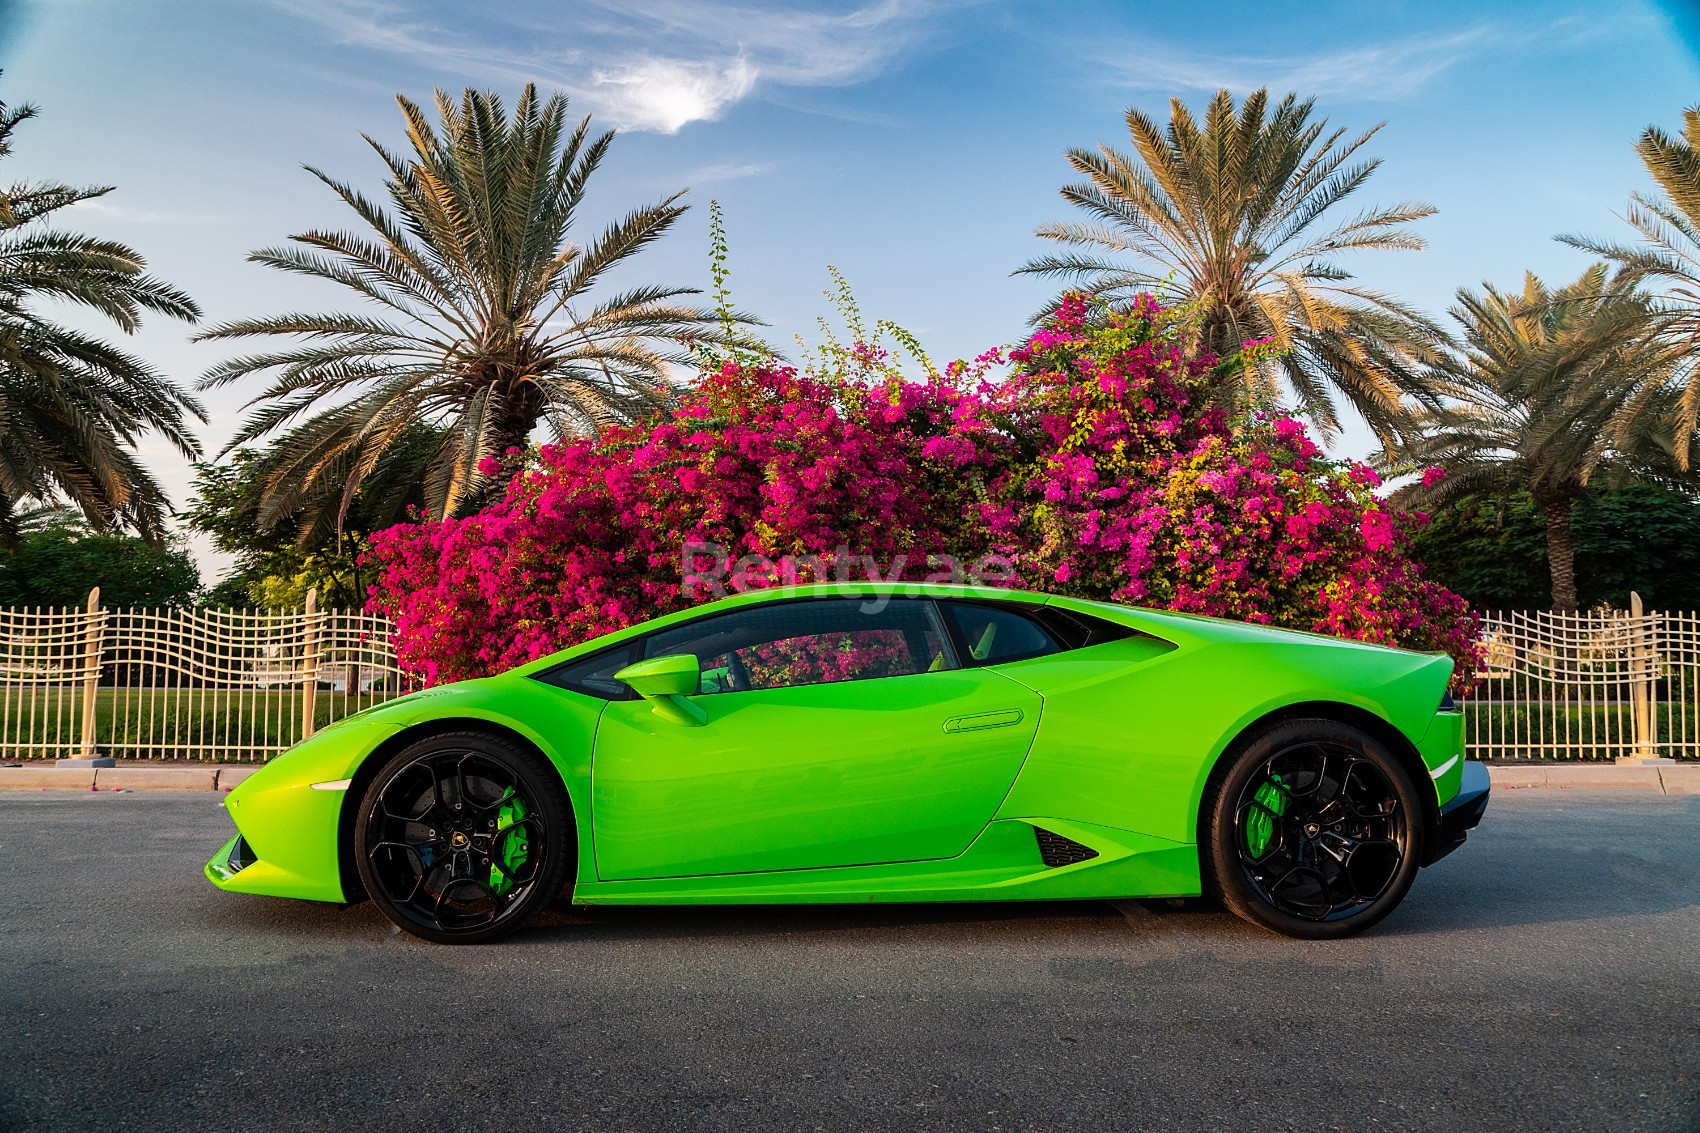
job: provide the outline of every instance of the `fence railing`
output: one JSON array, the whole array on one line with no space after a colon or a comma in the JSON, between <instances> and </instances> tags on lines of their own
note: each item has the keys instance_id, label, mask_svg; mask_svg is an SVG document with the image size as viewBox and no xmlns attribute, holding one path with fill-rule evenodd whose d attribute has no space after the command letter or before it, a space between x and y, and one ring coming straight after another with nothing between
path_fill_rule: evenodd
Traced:
<instances>
[{"instance_id":1,"label":"fence railing","mask_svg":"<svg viewBox=\"0 0 1700 1133\"><path fill-rule=\"evenodd\" d=\"M363 613L318 609L311 594L304 609L264 612L184 609L104 609L96 589L84 608L0 609L0 757L113 757L128 758L261 761L342 717L416 687L396 663L388 620ZM1644 612L1636 596L1628 612L1493 612L1483 616L1484 665L1479 686L1464 702L1468 752L1473 758L1593 760L1700 757L1700 614Z\"/></svg>"},{"instance_id":2,"label":"fence railing","mask_svg":"<svg viewBox=\"0 0 1700 1133\"><path fill-rule=\"evenodd\" d=\"M103 609L96 589L83 609L0 609L0 756L96 757L259 761L276 754L329 723L414 687L396 663L387 619L356 612L318 609L311 593L303 610Z\"/></svg>"},{"instance_id":3,"label":"fence railing","mask_svg":"<svg viewBox=\"0 0 1700 1133\"><path fill-rule=\"evenodd\" d=\"M1700 613L1645 612L1638 594L1631 596L1631 610L1575 613L1529 612L1490 613L1483 616L1481 641L1485 652L1481 683L1465 702L1467 744L1474 759L1639 759L1700 757Z\"/></svg>"}]
</instances>

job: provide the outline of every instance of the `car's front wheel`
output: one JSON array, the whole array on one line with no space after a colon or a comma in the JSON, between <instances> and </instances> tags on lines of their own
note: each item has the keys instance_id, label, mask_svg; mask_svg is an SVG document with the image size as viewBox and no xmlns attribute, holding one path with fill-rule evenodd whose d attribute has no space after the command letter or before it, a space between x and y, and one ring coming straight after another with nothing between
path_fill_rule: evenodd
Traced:
<instances>
[{"instance_id":1,"label":"car's front wheel","mask_svg":"<svg viewBox=\"0 0 1700 1133\"><path fill-rule=\"evenodd\" d=\"M353 847L361 880L374 903L395 925L421 938L442 943L479 943L500 937L524 924L559 892L577 855L570 806L554 773L535 753L495 736L475 731L431 736L400 751L381 766L362 797L354 829Z\"/></svg>"},{"instance_id":2,"label":"car's front wheel","mask_svg":"<svg viewBox=\"0 0 1700 1133\"><path fill-rule=\"evenodd\" d=\"M1232 750L1206 804L1202 844L1206 877L1229 910L1250 921L1291 936L1312 939L1338 938L1364 930L1390 913L1409 891L1421 860L1424 812L1413 779L1399 759L1371 734L1342 722L1322 718L1278 722Z\"/></svg>"}]
</instances>

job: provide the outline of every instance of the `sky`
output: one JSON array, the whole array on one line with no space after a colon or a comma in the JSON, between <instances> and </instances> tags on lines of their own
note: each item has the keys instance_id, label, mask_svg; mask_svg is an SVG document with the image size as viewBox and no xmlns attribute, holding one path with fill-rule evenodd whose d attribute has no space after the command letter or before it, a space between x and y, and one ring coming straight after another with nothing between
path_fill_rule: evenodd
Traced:
<instances>
[{"instance_id":1,"label":"sky","mask_svg":"<svg viewBox=\"0 0 1700 1133\"><path fill-rule=\"evenodd\" d=\"M1525 270L1566 282L1586 268L1588 257L1553 240L1561 232L1621 237L1628 194L1651 186L1631 146L1649 124L1677 130L1683 108L1700 103L1700 1L1326 3L884 0L846 4L708 0L506 0L498 5L387 0L0 0L0 100L38 105L42 116L20 129L0 179L115 185L117 191L59 214L62 225L133 244L157 273L197 298L209 322L288 310L349 308L353 297L246 262L246 254L303 230L355 219L302 166L308 163L377 194L383 170L360 136L404 144L396 98L475 86L514 97L526 82L567 92L576 111L621 131L586 200L583 233L683 188L694 207L666 239L637 257L622 279L708 286L708 201L725 209L734 302L768 321L776 344L815 336L830 264L846 275L866 316L891 319L916 333L939 360L1014 341L1054 285L1010 272L1046 248L1032 229L1070 216L1057 191L1072 179L1066 148L1128 144L1123 115L1133 106L1164 120L1172 97L1199 108L1217 88L1315 95L1319 113L1355 133L1386 122L1367 149L1385 162L1359 195L1363 206L1416 200L1440 209L1419 225L1427 250L1362 254L1342 262L1363 280L1440 315L1459 286L1518 285ZM188 386L230 347L190 341L186 326L154 319L127 345ZM207 454L224 448L253 389L208 393ZM148 443L142 453L178 502L188 499L191 469L165 446ZM1332 445L1340 456L1368 453L1368 432L1354 425ZM227 564L197 538L190 541L209 585Z\"/></svg>"}]
</instances>

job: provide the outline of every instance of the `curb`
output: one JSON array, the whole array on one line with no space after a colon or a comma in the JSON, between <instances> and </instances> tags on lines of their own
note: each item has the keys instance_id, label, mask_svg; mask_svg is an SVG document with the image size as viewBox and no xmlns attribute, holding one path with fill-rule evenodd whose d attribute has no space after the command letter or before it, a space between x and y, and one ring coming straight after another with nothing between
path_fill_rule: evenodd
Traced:
<instances>
[{"instance_id":1,"label":"curb","mask_svg":"<svg viewBox=\"0 0 1700 1133\"><path fill-rule=\"evenodd\" d=\"M1533 765L1489 766L1489 777L1495 789L1557 788L1604 788L1653 790L1665 794L1700 794L1700 764L1638 765L1597 764L1585 765Z\"/></svg>"},{"instance_id":2,"label":"curb","mask_svg":"<svg viewBox=\"0 0 1700 1133\"><path fill-rule=\"evenodd\" d=\"M40 766L36 767L0 768L0 791L126 791L149 790L184 791L228 791L259 770L258 766L209 766L202 767L146 767L130 766L103 768Z\"/></svg>"}]
</instances>

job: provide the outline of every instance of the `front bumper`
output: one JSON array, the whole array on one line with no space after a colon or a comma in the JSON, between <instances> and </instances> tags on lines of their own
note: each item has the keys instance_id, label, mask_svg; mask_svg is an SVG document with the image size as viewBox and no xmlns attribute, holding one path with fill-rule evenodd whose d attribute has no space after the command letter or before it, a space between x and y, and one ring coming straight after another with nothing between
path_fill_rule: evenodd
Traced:
<instances>
[{"instance_id":1,"label":"front bumper","mask_svg":"<svg viewBox=\"0 0 1700 1133\"><path fill-rule=\"evenodd\" d=\"M341 903L345 900L340 859L340 826L348 782L368 752L401 726L390 722L352 721L314 736L272 761L226 796L225 805L237 828L237 836L224 844L205 865L203 873L215 886L229 891Z\"/></svg>"},{"instance_id":2,"label":"front bumper","mask_svg":"<svg viewBox=\"0 0 1700 1133\"><path fill-rule=\"evenodd\" d=\"M1423 862L1425 866L1441 859L1463 844L1468 836L1468 832L1479 824L1489 802L1491 783L1485 763L1461 760L1462 771L1459 789L1452 799L1441 807L1439 821Z\"/></svg>"}]
</instances>

